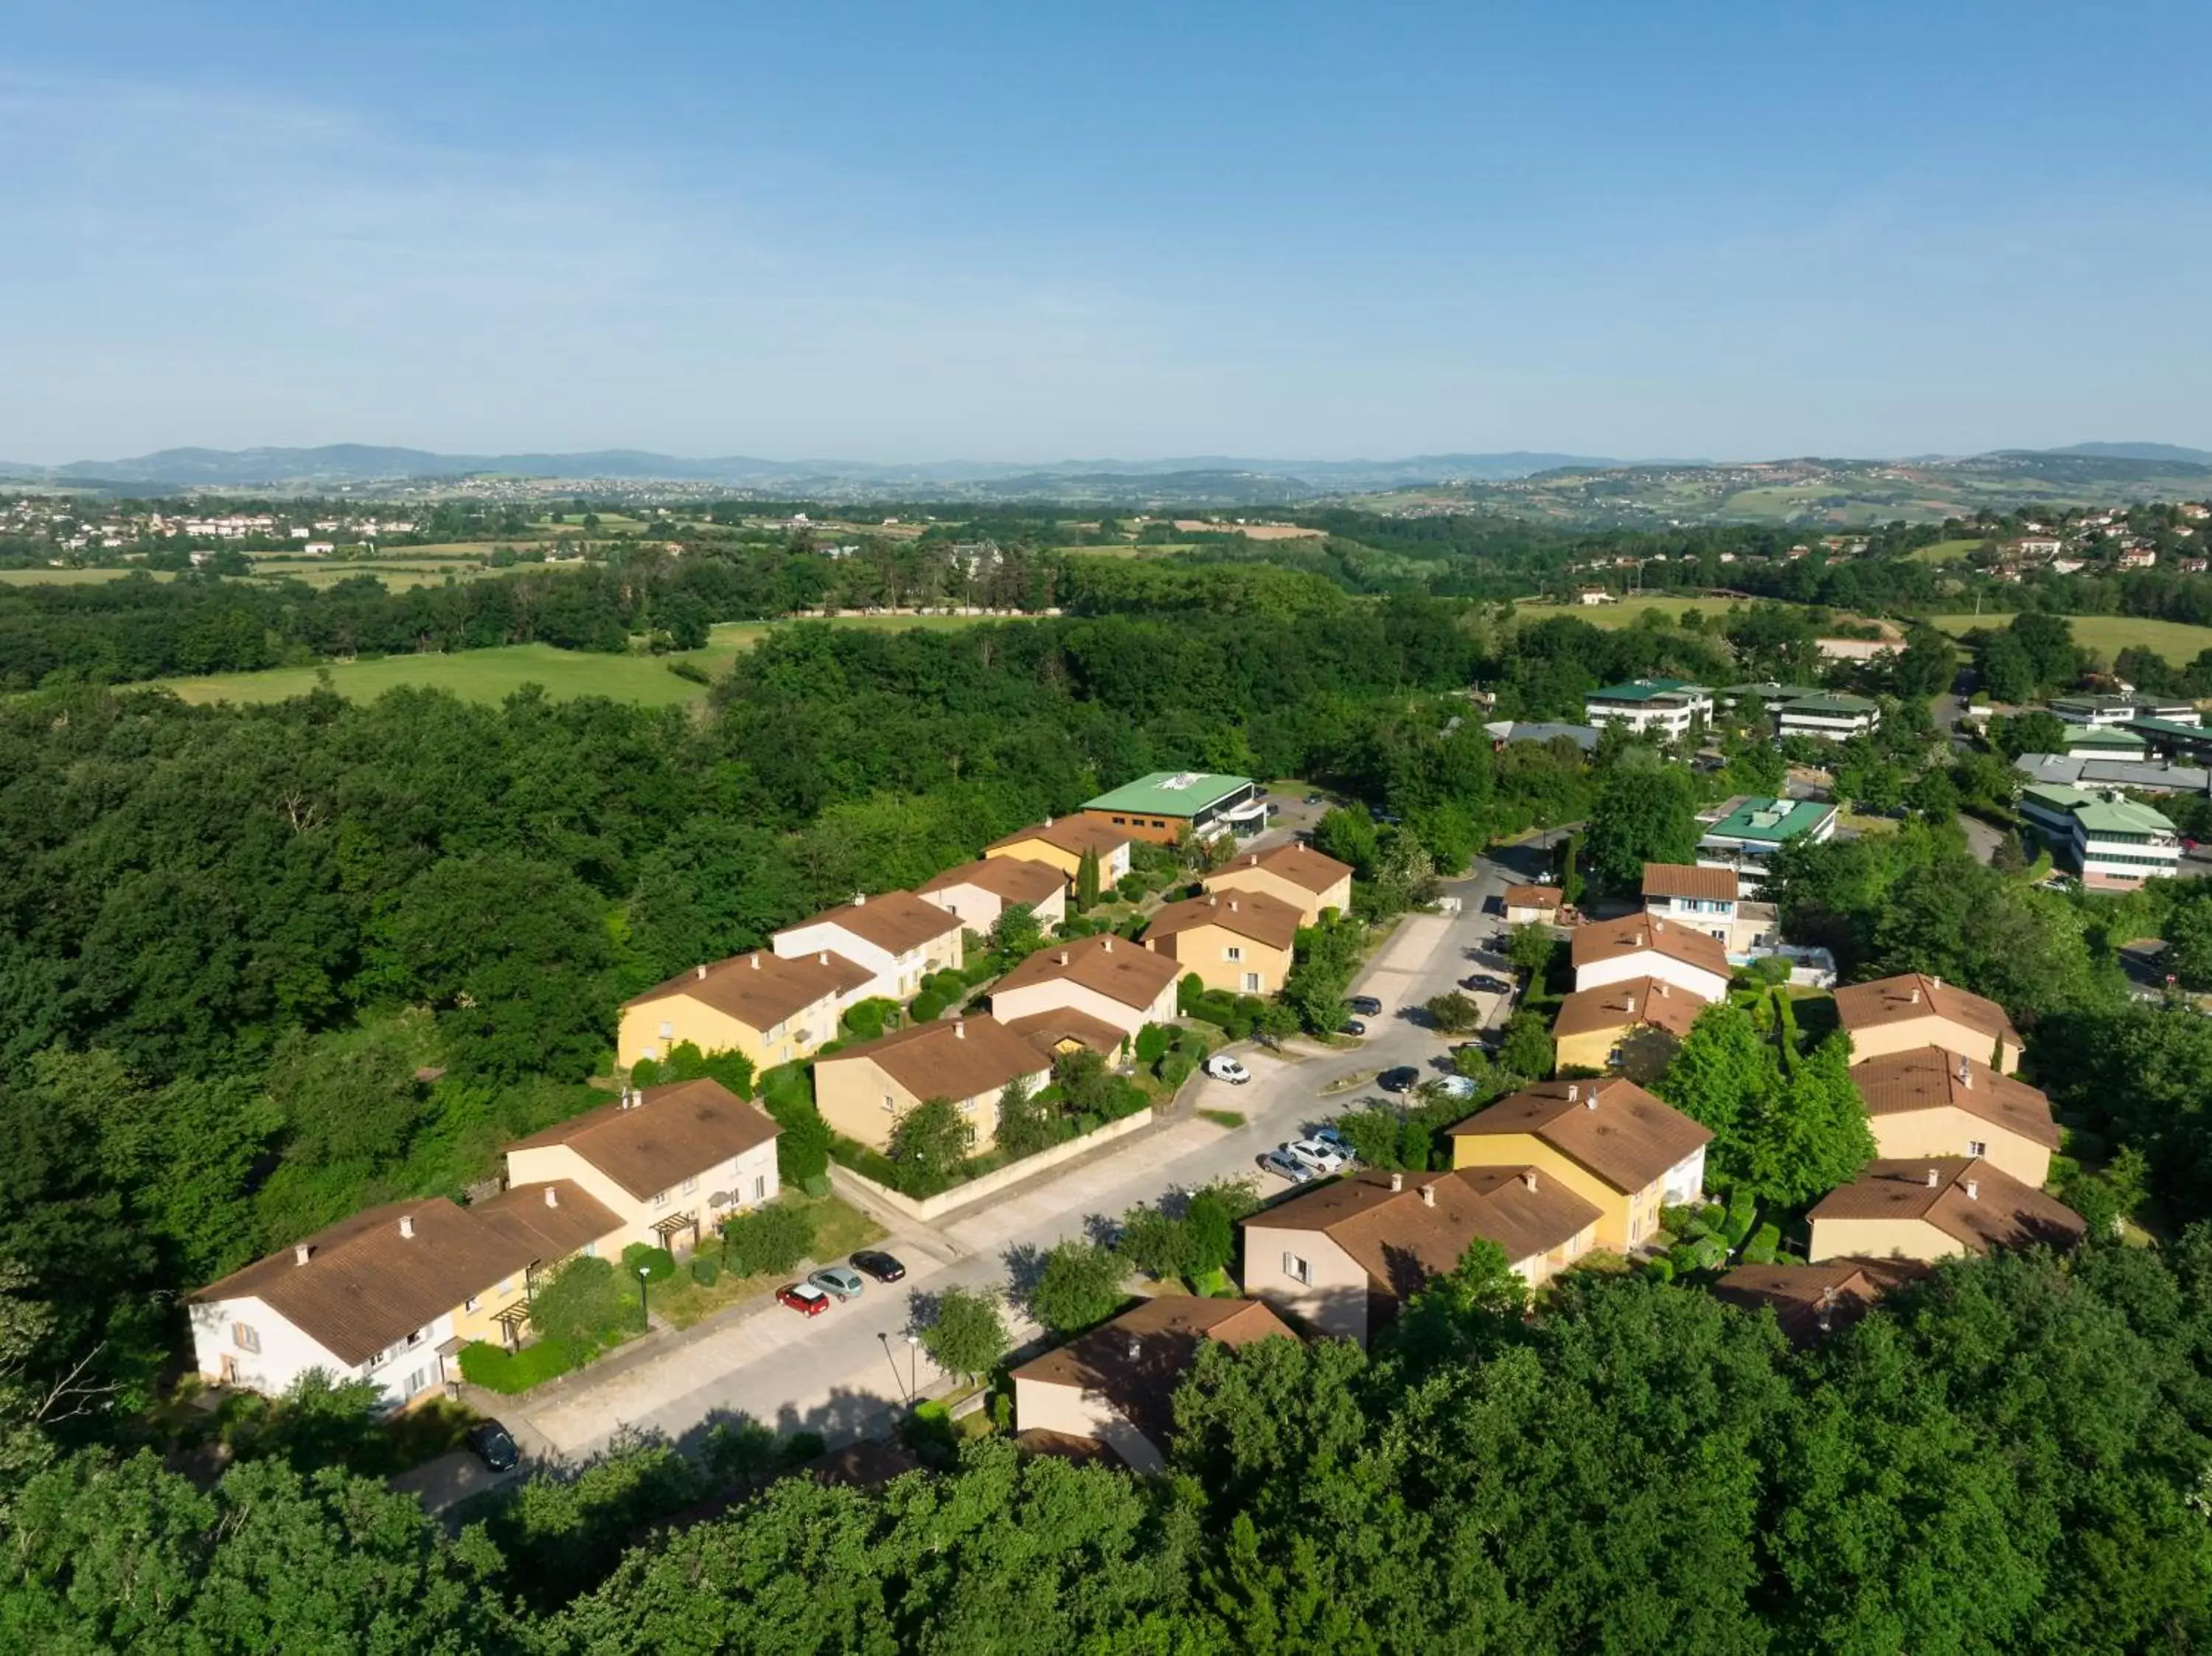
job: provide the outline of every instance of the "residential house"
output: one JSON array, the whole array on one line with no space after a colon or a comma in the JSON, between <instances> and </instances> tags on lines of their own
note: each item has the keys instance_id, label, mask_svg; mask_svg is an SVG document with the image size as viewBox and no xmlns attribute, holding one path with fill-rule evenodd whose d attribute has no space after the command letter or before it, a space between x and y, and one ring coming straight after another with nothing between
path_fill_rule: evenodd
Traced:
<instances>
[{"instance_id":1,"label":"residential house","mask_svg":"<svg viewBox=\"0 0 2212 1656\"><path fill-rule=\"evenodd\" d=\"M846 1001L878 996L904 1002L917 993L923 979L939 970L959 970L963 963L963 926L960 919L907 891L893 891L875 896L856 895L852 901L773 934L774 952L787 959L828 953L842 956L867 969L871 980Z\"/></svg>"},{"instance_id":2,"label":"residential house","mask_svg":"<svg viewBox=\"0 0 2212 1656\"><path fill-rule=\"evenodd\" d=\"M2045 1094L1973 1059L1930 1046L1870 1059L1854 1066L1850 1076L1862 1097L1879 1155L1887 1159L1959 1156L1985 1160L2027 1185L2039 1188L2048 1180L2051 1156L2061 1139Z\"/></svg>"},{"instance_id":3,"label":"residential house","mask_svg":"<svg viewBox=\"0 0 2212 1656\"><path fill-rule=\"evenodd\" d=\"M1660 1074L1708 1002L1675 988L1664 978L1638 977L1571 993L1562 999L1553 1028L1557 1068L1620 1071L1647 1080Z\"/></svg>"},{"instance_id":4,"label":"residential house","mask_svg":"<svg viewBox=\"0 0 2212 1656\"><path fill-rule=\"evenodd\" d=\"M1927 1275L1927 1267L1916 1260L1840 1257L1816 1265L1789 1263L1741 1265L1727 1272L1712 1285L1713 1296L1754 1314L1763 1308L1772 1310L1784 1335L1800 1347L1809 1346L1861 1319L1887 1291Z\"/></svg>"},{"instance_id":5,"label":"residential house","mask_svg":"<svg viewBox=\"0 0 2212 1656\"><path fill-rule=\"evenodd\" d=\"M1480 1238L1495 1243L1531 1288L1539 1287L1600 1243L1601 1210L1571 1184L1534 1165L1498 1166L1442 1172L1360 1172L1294 1196L1243 1219L1244 1290L1322 1332L1364 1343L1429 1280L1454 1269L1471 1242Z\"/></svg>"},{"instance_id":6,"label":"residential house","mask_svg":"<svg viewBox=\"0 0 2212 1656\"><path fill-rule=\"evenodd\" d=\"M1710 719L1713 710L1713 691L1680 679L1648 678L1616 684L1589 692L1585 698L1585 720L1591 725L1620 724L1638 733L1656 732L1669 741L1686 736L1694 723Z\"/></svg>"},{"instance_id":7,"label":"residential house","mask_svg":"<svg viewBox=\"0 0 2212 1656\"><path fill-rule=\"evenodd\" d=\"M1697 858L1700 866L1731 869L1738 873L1741 885L1747 891L1757 889L1774 853L1784 845L1802 839L1810 843L1823 843L1834 836L1838 814L1834 805L1815 801L1753 797L1736 800L1706 826L1698 845Z\"/></svg>"},{"instance_id":8,"label":"residential house","mask_svg":"<svg viewBox=\"0 0 2212 1656\"><path fill-rule=\"evenodd\" d=\"M759 1070L804 1058L836 1034L841 1010L875 980L873 972L843 955L826 949L791 958L762 950L694 968L622 1004L616 1058L624 1070L645 1059L663 1059L678 1046L688 1042L702 1052L742 1052Z\"/></svg>"},{"instance_id":9,"label":"residential house","mask_svg":"<svg viewBox=\"0 0 2212 1656\"><path fill-rule=\"evenodd\" d=\"M1037 1049L1048 1064L1079 1050L1087 1050L1109 1060L1119 1057L1130 1042L1130 1034L1074 1006L1057 1006L1016 1017L1000 1018L1006 1028Z\"/></svg>"},{"instance_id":10,"label":"residential house","mask_svg":"<svg viewBox=\"0 0 2212 1656\"><path fill-rule=\"evenodd\" d=\"M1057 1438L1103 1445L1124 1465L1137 1471L1160 1471L1173 1426L1172 1396L1204 1344L1212 1341L1234 1350L1263 1338L1296 1338L1291 1330L1264 1304L1254 1300L1164 1295L1145 1300L1121 1315L1011 1370L1018 1441L1031 1447L1052 1447Z\"/></svg>"},{"instance_id":11,"label":"residential house","mask_svg":"<svg viewBox=\"0 0 2212 1656\"><path fill-rule=\"evenodd\" d=\"M1607 588L1601 586L1585 586L1578 589L1578 602L1584 606L1598 606L1616 601L1613 596Z\"/></svg>"},{"instance_id":12,"label":"residential house","mask_svg":"<svg viewBox=\"0 0 2212 1656\"><path fill-rule=\"evenodd\" d=\"M616 1257L629 1240L622 1216L573 1180L561 1179L531 1184L511 1185L494 1196L469 1204L467 1212L533 1251L528 1276L533 1290L538 1277L574 1256Z\"/></svg>"},{"instance_id":13,"label":"residential house","mask_svg":"<svg viewBox=\"0 0 2212 1656\"><path fill-rule=\"evenodd\" d=\"M737 1097L716 1080L702 1078L624 1091L619 1099L542 1131L509 1147L505 1155L511 1186L573 1181L617 1216L616 1248L637 1241L664 1247L694 1246L715 1232L725 1217L773 1199L780 1193L775 1122L759 1108Z\"/></svg>"},{"instance_id":14,"label":"residential house","mask_svg":"<svg viewBox=\"0 0 2212 1656\"><path fill-rule=\"evenodd\" d=\"M1854 1065L1876 1058L1931 1046L2008 1072L2019 1067L2023 1040L2002 1008L1994 1002L1924 974L1914 973L1837 988L1833 998L1840 1025L1851 1039Z\"/></svg>"},{"instance_id":15,"label":"residential house","mask_svg":"<svg viewBox=\"0 0 2212 1656\"><path fill-rule=\"evenodd\" d=\"M952 1101L974 1131L976 1149L988 1149L995 1137L1000 1095L1011 1083L1020 1082L1033 1093L1048 1084L1050 1063L1038 1047L990 1016L955 1016L916 1024L820 1059L813 1068L817 1105L827 1123L838 1133L878 1150L887 1148L898 1121L911 1110L934 1099Z\"/></svg>"},{"instance_id":16,"label":"residential house","mask_svg":"<svg viewBox=\"0 0 2212 1656\"><path fill-rule=\"evenodd\" d=\"M965 929L988 935L1007 906L1025 905L1046 930L1058 927L1066 920L1068 876L1057 865L1015 857L989 857L944 870L916 889L917 896L959 919Z\"/></svg>"},{"instance_id":17,"label":"residential house","mask_svg":"<svg viewBox=\"0 0 2212 1656\"><path fill-rule=\"evenodd\" d=\"M1880 723L1880 705L1869 698L1840 693L1823 693L1784 703L1773 714L1778 740L1796 737L1838 743L1875 732Z\"/></svg>"},{"instance_id":18,"label":"residential house","mask_svg":"<svg viewBox=\"0 0 2212 1656\"><path fill-rule=\"evenodd\" d=\"M1670 983L1674 990L1706 1003L1721 998L1726 991L1731 973L1723 945L1705 931L1691 925L1643 914L1633 914L1616 920L1589 923L1574 929L1570 937L1570 954L1577 990L1589 990L1635 979L1657 978Z\"/></svg>"},{"instance_id":19,"label":"residential house","mask_svg":"<svg viewBox=\"0 0 2212 1656\"><path fill-rule=\"evenodd\" d=\"M1072 886L1078 875L1082 858L1086 852L1096 852L1103 889L1130 871L1132 836L1126 828L1114 828L1083 816L1060 819L1046 818L1042 823L1020 829L985 847L986 859L1012 858L1041 863L1057 868Z\"/></svg>"},{"instance_id":20,"label":"residential house","mask_svg":"<svg viewBox=\"0 0 2212 1656\"><path fill-rule=\"evenodd\" d=\"M992 1014L1007 1023L1049 1011L1072 1009L1107 1024L1121 1034L1133 1034L1147 1022L1169 1022L1176 1016L1176 986L1182 970L1173 958L1105 932L1087 937L1053 943L1029 955L991 986Z\"/></svg>"},{"instance_id":21,"label":"residential house","mask_svg":"<svg viewBox=\"0 0 2212 1656\"><path fill-rule=\"evenodd\" d=\"M1598 1207L1597 1245L1622 1252L1644 1245L1659 1229L1661 1206L1693 1202L1702 1195L1705 1149L1711 1131L1629 1080L1619 1077L1545 1082L1502 1100L1451 1128L1455 1168L1524 1165L1539 1168Z\"/></svg>"},{"instance_id":22,"label":"residential house","mask_svg":"<svg viewBox=\"0 0 2212 1656\"><path fill-rule=\"evenodd\" d=\"M386 1408L404 1405L459 1378L455 1356L471 1339L500 1337L501 1313L526 1302L527 1276L536 1249L442 1197L391 1203L353 1215L195 1292L186 1301L198 1371L210 1382L281 1396L312 1370L337 1380L368 1382Z\"/></svg>"},{"instance_id":23,"label":"residential house","mask_svg":"<svg viewBox=\"0 0 2212 1656\"><path fill-rule=\"evenodd\" d=\"M1811 1235L1808 1260L1815 1264L1843 1256L1905 1259L1931 1263L1954 1255L2043 1244L2063 1247L2080 1242L2087 1227L2071 1210L1984 1160L1964 1157L1875 1161L1853 1181L1830 1192L1808 1211Z\"/></svg>"},{"instance_id":24,"label":"residential house","mask_svg":"<svg viewBox=\"0 0 2212 1656\"><path fill-rule=\"evenodd\" d=\"M1150 773L1087 801L1082 808L1085 818L1103 828L1124 831L1133 837L1162 844L1176 844L1188 836L1206 838L1227 830L1247 833L1265 824L1265 806L1257 796L1257 785L1248 778L1187 771Z\"/></svg>"},{"instance_id":25,"label":"residential house","mask_svg":"<svg viewBox=\"0 0 2212 1656\"><path fill-rule=\"evenodd\" d=\"M1645 864L1642 887L1646 915L1705 932L1720 943L1729 955L1741 955L1777 933L1778 918L1773 905L1747 901L1742 896L1740 877L1735 870L1670 864Z\"/></svg>"},{"instance_id":26,"label":"residential house","mask_svg":"<svg viewBox=\"0 0 2212 1656\"><path fill-rule=\"evenodd\" d=\"M1510 884L1504 889L1502 902L1505 924L1515 926L1530 924L1550 925L1558 922L1562 905L1562 893L1558 886L1547 884Z\"/></svg>"},{"instance_id":27,"label":"residential house","mask_svg":"<svg viewBox=\"0 0 2212 1656\"><path fill-rule=\"evenodd\" d=\"M2034 784L2021 790L2020 810L2072 864L2088 889L2124 891L2139 889L2144 879L2176 877L2182 849L2179 834L2172 822L2155 809L2132 800L2117 789L2097 792L2062 785Z\"/></svg>"},{"instance_id":28,"label":"residential house","mask_svg":"<svg viewBox=\"0 0 2212 1656\"><path fill-rule=\"evenodd\" d=\"M1210 892L1243 891L1263 893L1299 909L1302 925L1315 925L1323 912L1349 913L1352 867L1302 845L1288 842L1265 852L1242 854L1206 878L1206 888Z\"/></svg>"},{"instance_id":29,"label":"residential house","mask_svg":"<svg viewBox=\"0 0 2212 1656\"><path fill-rule=\"evenodd\" d=\"M1212 894L1164 906L1152 918L1144 935L1145 948L1173 959L1182 974L1196 974L1206 986L1244 994L1267 994L1280 989L1291 967L1301 911L1263 892Z\"/></svg>"}]
</instances>

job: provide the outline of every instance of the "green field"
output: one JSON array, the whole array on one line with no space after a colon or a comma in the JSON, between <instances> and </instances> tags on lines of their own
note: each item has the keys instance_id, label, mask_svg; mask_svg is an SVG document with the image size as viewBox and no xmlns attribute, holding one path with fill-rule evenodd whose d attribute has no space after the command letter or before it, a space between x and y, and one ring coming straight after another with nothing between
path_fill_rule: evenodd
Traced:
<instances>
[{"instance_id":1,"label":"green field","mask_svg":"<svg viewBox=\"0 0 2212 1656\"><path fill-rule=\"evenodd\" d=\"M1519 605L1530 620L1567 615L1601 628L1614 629L1634 626L1646 610L1656 610L1676 621L1687 612L1697 611L1710 616L1724 616L1729 610L1747 601L1727 597L1633 594L1610 604L1601 605L1562 604L1538 600L1522 600Z\"/></svg>"},{"instance_id":2,"label":"green field","mask_svg":"<svg viewBox=\"0 0 2212 1656\"><path fill-rule=\"evenodd\" d=\"M137 570L110 568L35 567L0 570L0 584L16 585L64 585L97 584L119 579ZM171 572L151 572L155 579L165 581L173 579Z\"/></svg>"},{"instance_id":3,"label":"green field","mask_svg":"<svg viewBox=\"0 0 2212 1656\"><path fill-rule=\"evenodd\" d=\"M1923 562L1943 562L1960 561L1986 543L1975 537L1940 541L1930 545L1917 549L1907 555L1909 561Z\"/></svg>"},{"instance_id":4,"label":"green field","mask_svg":"<svg viewBox=\"0 0 2212 1656\"><path fill-rule=\"evenodd\" d=\"M2201 652L2212 646L2212 628L2153 619L2118 616L2070 616L2073 635L2077 643L2101 653L2108 662L2121 651L2131 646L2148 648L2179 666L2188 664ZM2005 614L1931 616L1932 625L1957 637L1978 628L2001 628L2008 625L2012 617Z\"/></svg>"},{"instance_id":5,"label":"green field","mask_svg":"<svg viewBox=\"0 0 2212 1656\"><path fill-rule=\"evenodd\" d=\"M707 688L669 671L666 662L690 662L716 676L770 629L790 622L739 622L717 625L706 648L657 657L640 652L623 655L566 651L539 643L466 652L389 657L337 664L162 681L161 684L189 702L268 702L309 694L325 673L339 695L365 701L400 686L445 688L466 700L495 704L527 684L538 684L558 700L594 695L650 706L665 706L703 698ZM873 630L944 629L972 625L972 617L938 616L857 616L830 618L830 624Z\"/></svg>"}]
</instances>

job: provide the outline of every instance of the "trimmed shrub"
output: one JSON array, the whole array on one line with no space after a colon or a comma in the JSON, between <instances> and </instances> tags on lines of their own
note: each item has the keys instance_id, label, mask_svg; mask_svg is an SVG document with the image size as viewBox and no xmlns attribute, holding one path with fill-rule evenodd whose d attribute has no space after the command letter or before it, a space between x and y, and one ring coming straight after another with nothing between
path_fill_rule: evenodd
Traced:
<instances>
[{"instance_id":1,"label":"trimmed shrub","mask_svg":"<svg viewBox=\"0 0 2212 1656\"><path fill-rule=\"evenodd\" d=\"M1771 1221L1759 1225L1744 1247L1741 1258L1745 1263L1765 1265L1772 1263L1777 1257L1780 1240L1780 1228Z\"/></svg>"},{"instance_id":2,"label":"trimmed shrub","mask_svg":"<svg viewBox=\"0 0 2212 1656\"><path fill-rule=\"evenodd\" d=\"M658 1084L660 1074L660 1065L652 1058L640 1059L631 1066L629 1080L631 1085L640 1089Z\"/></svg>"},{"instance_id":3,"label":"trimmed shrub","mask_svg":"<svg viewBox=\"0 0 2212 1656\"><path fill-rule=\"evenodd\" d=\"M1115 884L1115 889L1124 901L1133 903L1140 901L1148 889L1147 883L1140 875L1133 870L1123 876Z\"/></svg>"},{"instance_id":4,"label":"trimmed shrub","mask_svg":"<svg viewBox=\"0 0 2212 1656\"><path fill-rule=\"evenodd\" d=\"M814 1240L814 1222L811 1212L778 1202L734 1216L723 1222L724 1259L730 1270L741 1276L778 1275L789 1272L805 1258Z\"/></svg>"},{"instance_id":5,"label":"trimmed shrub","mask_svg":"<svg viewBox=\"0 0 2212 1656\"><path fill-rule=\"evenodd\" d=\"M1660 1284L1671 1283L1675 1275L1674 1266L1668 1258L1659 1257L1650 1259L1645 1267L1645 1276L1649 1281Z\"/></svg>"},{"instance_id":6,"label":"trimmed shrub","mask_svg":"<svg viewBox=\"0 0 2212 1656\"><path fill-rule=\"evenodd\" d=\"M940 1017L945 1009L945 1002L938 997L933 991L925 991L911 1002L909 1010L914 1021L918 1023L933 1021Z\"/></svg>"},{"instance_id":7,"label":"trimmed shrub","mask_svg":"<svg viewBox=\"0 0 2212 1656\"><path fill-rule=\"evenodd\" d=\"M719 1278L720 1268L719 1263L712 1258L702 1256L694 1259L690 1265L690 1273L694 1282L702 1287L712 1287Z\"/></svg>"},{"instance_id":8,"label":"trimmed shrub","mask_svg":"<svg viewBox=\"0 0 2212 1656\"><path fill-rule=\"evenodd\" d=\"M1170 1033L1158 1024L1147 1022L1138 1032L1135 1041L1135 1054L1139 1062L1148 1065L1156 1065L1169 1052L1171 1043Z\"/></svg>"},{"instance_id":9,"label":"trimmed shrub","mask_svg":"<svg viewBox=\"0 0 2212 1656\"><path fill-rule=\"evenodd\" d=\"M1188 1079L1196 1067L1196 1063L1188 1053L1179 1051L1164 1055L1156 1065L1156 1071L1160 1080L1170 1087L1178 1087Z\"/></svg>"},{"instance_id":10,"label":"trimmed shrub","mask_svg":"<svg viewBox=\"0 0 2212 1656\"><path fill-rule=\"evenodd\" d=\"M1739 1184L1732 1192L1726 1209L1722 1234L1730 1249L1741 1247L1751 1232L1757 1218L1756 1204L1753 1191L1747 1184Z\"/></svg>"},{"instance_id":11,"label":"trimmed shrub","mask_svg":"<svg viewBox=\"0 0 2212 1656\"><path fill-rule=\"evenodd\" d=\"M623 1249L622 1256L623 1265L627 1275L634 1277L642 1272L648 1282L664 1281L674 1275L675 1261L669 1249L634 1242Z\"/></svg>"},{"instance_id":12,"label":"trimmed shrub","mask_svg":"<svg viewBox=\"0 0 2212 1656\"><path fill-rule=\"evenodd\" d=\"M1202 980L1197 974L1192 973L1185 975L1179 982L1177 992L1177 1005L1179 1015L1191 1016L1195 1006L1200 1002L1206 992Z\"/></svg>"},{"instance_id":13,"label":"trimmed shrub","mask_svg":"<svg viewBox=\"0 0 2212 1656\"><path fill-rule=\"evenodd\" d=\"M594 1354L590 1347L562 1340L543 1339L514 1353L481 1340L465 1346L459 1355L462 1374L470 1383L507 1396L520 1393L580 1366Z\"/></svg>"},{"instance_id":14,"label":"trimmed shrub","mask_svg":"<svg viewBox=\"0 0 2212 1656\"><path fill-rule=\"evenodd\" d=\"M805 1194L817 1198L826 1197L831 1192L832 1182L826 1171L800 1180L800 1186Z\"/></svg>"},{"instance_id":15,"label":"trimmed shrub","mask_svg":"<svg viewBox=\"0 0 2212 1656\"><path fill-rule=\"evenodd\" d=\"M922 980L923 987L948 1002L958 999L968 987L968 981L961 973L948 968L927 974Z\"/></svg>"}]
</instances>

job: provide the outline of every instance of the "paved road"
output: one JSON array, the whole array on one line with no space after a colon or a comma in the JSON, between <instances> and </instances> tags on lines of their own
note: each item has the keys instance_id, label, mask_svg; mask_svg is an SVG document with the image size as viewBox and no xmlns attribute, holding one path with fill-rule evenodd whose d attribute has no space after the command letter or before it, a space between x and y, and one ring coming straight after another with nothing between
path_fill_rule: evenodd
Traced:
<instances>
[{"instance_id":1,"label":"paved road","mask_svg":"<svg viewBox=\"0 0 2212 1656\"><path fill-rule=\"evenodd\" d=\"M1063 1239L1094 1234L1132 1206L1227 1176L1254 1174L1258 1155L1368 1095L1352 1083L1398 1064L1443 1068L1447 1041L1407 1014L1478 967L1478 948L1500 925L1488 906L1510 876L1486 861L1470 878L1448 888L1464 905L1460 914L1412 916L1375 957L1354 989L1385 1004L1357 1049L1291 1046L1279 1054L1240 1049L1254 1079L1240 1088L1210 1080L1200 1083L1194 1108L1234 1110L1247 1119L1228 1129L1188 1113L933 1228L896 1225L890 1247L910 1268L907 1281L890 1288L871 1283L862 1299L810 1320L773 1305L575 1380L521 1407L509 1403L501 1411L520 1440L541 1457L574 1464L640 1429L690 1445L715 1423L744 1415L787 1431L817 1430L834 1444L885 1429L903 1403L909 1374L924 1391L943 1378L902 1338L915 1314L949 1285L1004 1286L1022 1265ZM1504 1016L1495 997L1480 997L1490 1022ZM1261 1180L1270 1194L1284 1186L1270 1175Z\"/></svg>"}]
</instances>

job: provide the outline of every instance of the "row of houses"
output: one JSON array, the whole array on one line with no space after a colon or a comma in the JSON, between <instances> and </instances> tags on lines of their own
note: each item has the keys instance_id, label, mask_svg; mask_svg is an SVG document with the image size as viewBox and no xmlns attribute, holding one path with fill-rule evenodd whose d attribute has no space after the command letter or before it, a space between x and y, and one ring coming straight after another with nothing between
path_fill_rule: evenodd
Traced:
<instances>
[{"instance_id":1,"label":"row of houses","mask_svg":"<svg viewBox=\"0 0 2212 1656\"><path fill-rule=\"evenodd\" d=\"M1837 743L1875 732L1880 723L1880 705L1867 698L1805 686L1759 682L1734 685L1719 691L1671 676L1636 679L1593 690L1584 697L1585 719L1591 726L1620 725L1637 734L1656 734L1669 741L1679 740L1711 719L1717 704L1739 708L1755 701L1772 721L1777 739L1798 737Z\"/></svg>"}]
</instances>

